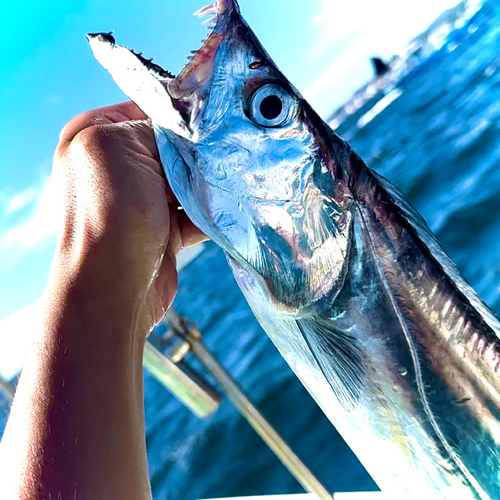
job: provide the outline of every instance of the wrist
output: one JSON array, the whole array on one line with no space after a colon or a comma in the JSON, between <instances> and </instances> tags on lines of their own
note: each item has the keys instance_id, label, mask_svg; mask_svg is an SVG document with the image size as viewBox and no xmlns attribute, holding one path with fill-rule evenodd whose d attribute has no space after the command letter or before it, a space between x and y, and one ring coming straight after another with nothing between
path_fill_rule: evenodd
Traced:
<instances>
[{"instance_id":1,"label":"wrist","mask_svg":"<svg viewBox=\"0 0 500 500\"><path fill-rule=\"evenodd\" d=\"M44 294L45 316L54 326L44 330L50 334L56 331L68 335L75 331L89 339L93 340L97 337L102 341L125 343L135 342L143 343L150 329L146 298L148 285L139 281L125 261L111 262L106 252L102 249L98 251L86 252L77 256L56 252L47 287ZM67 328L68 324L73 327Z\"/></svg>"}]
</instances>

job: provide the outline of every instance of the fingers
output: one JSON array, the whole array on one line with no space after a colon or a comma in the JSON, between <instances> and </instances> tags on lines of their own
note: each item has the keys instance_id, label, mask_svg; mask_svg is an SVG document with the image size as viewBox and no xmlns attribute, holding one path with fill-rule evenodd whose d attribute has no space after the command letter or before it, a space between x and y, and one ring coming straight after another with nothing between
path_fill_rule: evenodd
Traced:
<instances>
[{"instance_id":1,"label":"fingers","mask_svg":"<svg viewBox=\"0 0 500 500\"><path fill-rule=\"evenodd\" d=\"M90 158L95 158L94 166L108 166L113 165L115 169L122 169L124 165L128 164L131 157L138 159L134 165L151 168L164 179L164 174L157 147L153 129L150 123L143 120L141 121L122 121L114 123L96 124L85 127L77 133L71 141L64 143L60 143L56 151L56 159L74 158L72 151L79 155L83 152ZM86 119L87 113L76 118ZM92 112L88 112L88 119L92 120ZM104 158L110 161L103 162ZM154 161L146 161L147 158Z\"/></svg>"},{"instance_id":2,"label":"fingers","mask_svg":"<svg viewBox=\"0 0 500 500\"><path fill-rule=\"evenodd\" d=\"M184 210L179 210L178 215L178 221L182 245L182 248L187 248L195 245L209 239L200 229L196 227L188 217Z\"/></svg>"},{"instance_id":3,"label":"fingers","mask_svg":"<svg viewBox=\"0 0 500 500\"><path fill-rule=\"evenodd\" d=\"M157 163L155 170L163 177L165 177L159 154L153 129L150 123L143 120L141 121L129 121L116 123L98 128L108 129L109 133L119 135L124 139L124 143L130 150L134 150L141 155L151 158ZM170 194L167 191L167 200Z\"/></svg>"},{"instance_id":4,"label":"fingers","mask_svg":"<svg viewBox=\"0 0 500 500\"><path fill-rule=\"evenodd\" d=\"M97 125L101 125L137 120L146 120L147 116L139 109L135 103L130 101L122 103L104 107L89 111L81 114L72 119L62 130L60 136L60 142L63 146L68 144L73 140L76 135L87 128Z\"/></svg>"},{"instance_id":5,"label":"fingers","mask_svg":"<svg viewBox=\"0 0 500 500\"><path fill-rule=\"evenodd\" d=\"M144 122L148 117L132 102L131 101L100 108L83 113L75 117L65 126L60 135L60 144L58 150L59 154L64 154L77 135L86 152L104 148L102 143L108 142L107 152L108 156L113 153L113 149L109 147L109 142L102 140L107 137L121 138L125 141L112 141L112 145L121 147L126 146L129 151L133 150L140 155L155 160L154 170L164 177L164 173L161 167L154 134L150 125ZM186 248L210 239L191 222L183 210L177 211L178 203L168 183L166 183L166 195L169 206L174 208L178 221L178 239L179 247Z\"/></svg>"}]
</instances>

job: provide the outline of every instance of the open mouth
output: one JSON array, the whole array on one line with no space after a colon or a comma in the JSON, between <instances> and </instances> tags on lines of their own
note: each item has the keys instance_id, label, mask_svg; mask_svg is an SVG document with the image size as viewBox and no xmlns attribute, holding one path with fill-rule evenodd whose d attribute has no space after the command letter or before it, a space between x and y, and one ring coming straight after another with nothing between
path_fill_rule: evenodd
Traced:
<instances>
[{"instance_id":1,"label":"open mouth","mask_svg":"<svg viewBox=\"0 0 500 500\"><path fill-rule=\"evenodd\" d=\"M171 96L175 99L179 99L188 97L201 88L212 75L215 55L220 44L224 37L230 16L234 8L233 0L218 0L213 4L211 4L197 11L194 15L202 18L208 16L210 17L201 23L206 25L212 31L199 50L193 51L193 55L177 77L168 84L168 90Z\"/></svg>"},{"instance_id":2,"label":"open mouth","mask_svg":"<svg viewBox=\"0 0 500 500\"><path fill-rule=\"evenodd\" d=\"M182 118L188 130L205 106L209 91L216 53L226 33L233 12L239 10L235 0L216 0L214 4L207 5L194 14L199 17L207 19L201 24L206 24L210 30L209 35L198 50L192 52L188 62L177 76L172 74L141 54L117 45L111 33L96 33L87 35L92 49L97 59L111 74L122 90L143 109L146 114L154 119L154 96L163 93L159 85L168 92L172 105Z\"/></svg>"}]
</instances>

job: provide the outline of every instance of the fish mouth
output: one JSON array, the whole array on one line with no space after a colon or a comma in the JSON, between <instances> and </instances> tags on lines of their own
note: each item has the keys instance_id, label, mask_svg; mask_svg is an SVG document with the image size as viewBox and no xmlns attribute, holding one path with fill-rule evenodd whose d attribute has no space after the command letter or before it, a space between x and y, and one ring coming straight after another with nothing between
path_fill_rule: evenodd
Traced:
<instances>
[{"instance_id":1,"label":"fish mouth","mask_svg":"<svg viewBox=\"0 0 500 500\"><path fill-rule=\"evenodd\" d=\"M232 13L237 8L237 4L232 0L218 0L214 3L206 6L194 13L194 15L201 18L209 16L211 17L201 23L207 25L211 32L203 44L199 50L193 52L191 59L181 71L178 76L168 83L168 93L175 99L185 99L198 92L211 77L213 71L215 56L221 42L225 37Z\"/></svg>"},{"instance_id":2,"label":"fish mouth","mask_svg":"<svg viewBox=\"0 0 500 500\"><path fill-rule=\"evenodd\" d=\"M228 31L234 13L239 14L239 8L236 0L216 0L213 4L207 5L193 14L200 18L210 17L201 23L210 28L210 33L198 50L192 51L188 62L177 76L164 69L150 59L147 59L141 54L117 45L112 33L92 33L87 36L94 54L98 60L111 74L122 90L150 117L158 123L159 111L152 102L157 95L162 93L158 83L167 93L173 107L181 117L186 128L191 130L204 109L209 95L216 54Z\"/></svg>"}]
</instances>

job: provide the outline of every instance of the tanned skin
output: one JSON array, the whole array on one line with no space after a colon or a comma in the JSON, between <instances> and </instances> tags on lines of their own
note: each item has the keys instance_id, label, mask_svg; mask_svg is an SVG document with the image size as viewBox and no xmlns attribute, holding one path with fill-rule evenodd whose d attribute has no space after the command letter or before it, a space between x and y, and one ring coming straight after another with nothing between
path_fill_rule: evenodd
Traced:
<instances>
[{"instance_id":1,"label":"tanned skin","mask_svg":"<svg viewBox=\"0 0 500 500\"><path fill-rule=\"evenodd\" d=\"M26 499L81 500L150 499L151 495L146 456L143 398L142 359L146 336L161 319L173 301L177 288L175 257L181 249L207 239L178 208L178 204L164 177L151 127L143 113L129 102L84 113L71 121L62 131L53 164L53 175L59 206L58 242L43 302L43 311L35 343L23 369L7 426L0 447L0 496L1 500Z\"/></svg>"}]
</instances>

